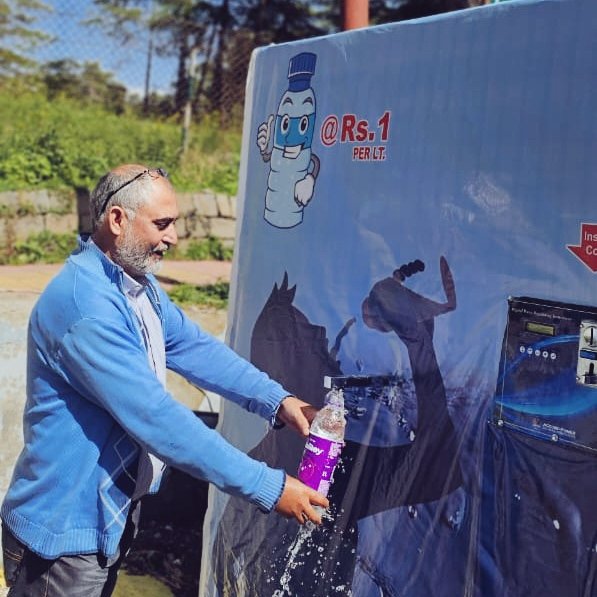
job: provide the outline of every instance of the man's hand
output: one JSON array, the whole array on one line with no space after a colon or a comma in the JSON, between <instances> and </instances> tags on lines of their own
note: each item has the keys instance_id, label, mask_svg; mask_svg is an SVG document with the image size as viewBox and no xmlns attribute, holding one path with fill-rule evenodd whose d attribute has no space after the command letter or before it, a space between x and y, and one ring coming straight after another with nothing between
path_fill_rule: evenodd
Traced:
<instances>
[{"instance_id":1,"label":"man's hand","mask_svg":"<svg viewBox=\"0 0 597 597\"><path fill-rule=\"evenodd\" d=\"M288 396L282 400L277 413L277 420L283 423L296 431L304 437L308 437L310 425L318 410L308 403L301 400L293 396Z\"/></svg>"},{"instance_id":2,"label":"man's hand","mask_svg":"<svg viewBox=\"0 0 597 597\"><path fill-rule=\"evenodd\" d=\"M329 502L325 497L316 491L290 475L286 475L286 481L284 490L275 508L278 513L288 518L294 517L301 525L309 521L317 524L321 524L321 515L313 506L318 506L325 509L329 508Z\"/></svg>"}]
</instances>

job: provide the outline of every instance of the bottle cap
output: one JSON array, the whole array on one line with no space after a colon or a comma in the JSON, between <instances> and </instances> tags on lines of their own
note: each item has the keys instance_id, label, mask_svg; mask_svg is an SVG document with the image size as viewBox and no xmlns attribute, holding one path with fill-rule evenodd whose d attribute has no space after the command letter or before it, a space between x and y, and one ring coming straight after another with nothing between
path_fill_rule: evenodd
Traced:
<instances>
[{"instance_id":1,"label":"bottle cap","mask_svg":"<svg viewBox=\"0 0 597 597\"><path fill-rule=\"evenodd\" d=\"M309 88L311 79L315 72L316 55L308 52L303 52L292 57L289 62L288 78L289 82L288 90L294 92L303 91Z\"/></svg>"}]
</instances>

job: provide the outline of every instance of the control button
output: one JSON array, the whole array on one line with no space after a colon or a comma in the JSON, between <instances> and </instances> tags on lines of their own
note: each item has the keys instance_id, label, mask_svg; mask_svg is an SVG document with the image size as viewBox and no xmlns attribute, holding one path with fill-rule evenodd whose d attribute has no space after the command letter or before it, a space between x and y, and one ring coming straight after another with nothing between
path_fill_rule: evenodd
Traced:
<instances>
[{"instance_id":1,"label":"control button","mask_svg":"<svg viewBox=\"0 0 597 597\"><path fill-rule=\"evenodd\" d=\"M523 345L522 344L519 348L519 352L522 353L524 353L526 350L525 346Z\"/></svg>"},{"instance_id":2,"label":"control button","mask_svg":"<svg viewBox=\"0 0 597 597\"><path fill-rule=\"evenodd\" d=\"M583 332L583 337L585 341L589 346L593 347L597 347L597 327L592 325L585 328Z\"/></svg>"},{"instance_id":3,"label":"control button","mask_svg":"<svg viewBox=\"0 0 597 597\"><path fill-rule=\"evenodd\" d=\"M557 355L555 355L557 354L553 352L551 353L550 354L550 358L551 360L555 360Z\"/></svg>"}]
</instances>

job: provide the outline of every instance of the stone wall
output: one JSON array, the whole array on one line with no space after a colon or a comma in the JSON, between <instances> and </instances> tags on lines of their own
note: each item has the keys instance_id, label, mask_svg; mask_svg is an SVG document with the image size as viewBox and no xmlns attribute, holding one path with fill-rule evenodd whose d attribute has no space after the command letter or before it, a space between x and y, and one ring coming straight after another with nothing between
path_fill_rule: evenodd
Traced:
<instances>
[{"instance_id":1,"label":"stone wall","mask_svg":"<svg viewBox=\"0 0 597 597\"><path fill-rule=\"evenodd\" d=\"M90 232L89 203L89 192L85 189L76 191L17 191L0 193L0 247L11 247L17 242L26 240L28 236L47 230L55 233ZM180 216L177 225L181 250L193 240L199 240L210 236L220 239L225 246L232 246L235 238L236 224L236 197L204 191L195 193L178 193Z\"/></svg>"}]
</instances>

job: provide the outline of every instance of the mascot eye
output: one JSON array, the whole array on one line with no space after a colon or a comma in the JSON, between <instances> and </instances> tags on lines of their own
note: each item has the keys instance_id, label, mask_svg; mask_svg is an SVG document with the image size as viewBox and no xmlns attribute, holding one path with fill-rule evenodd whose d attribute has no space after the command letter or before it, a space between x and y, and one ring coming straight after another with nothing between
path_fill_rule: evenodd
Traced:
<instances>
[{"instance_id":1,"label":"mascot eye","mask_svg":"<svg viewBox=\"0 0 597 597\"><path fill-rule=\"evenodd\" d=\"M303 116L300 120L299 126L299 130L300 134L305 134L308 128L309 122L309 120L307 116Z\"/></svg>"},{"instance_id":2,"label":"mascot eye","mask_svg":"<svg viewBox=\"0 0 597 597\"><path fill-rule=\"evenodd\" d=\"M282 118L281 123L281 131L284 135L288 132L290 124L290 119L288 115L284 115Z\"/></svg>"}]
</instances>

